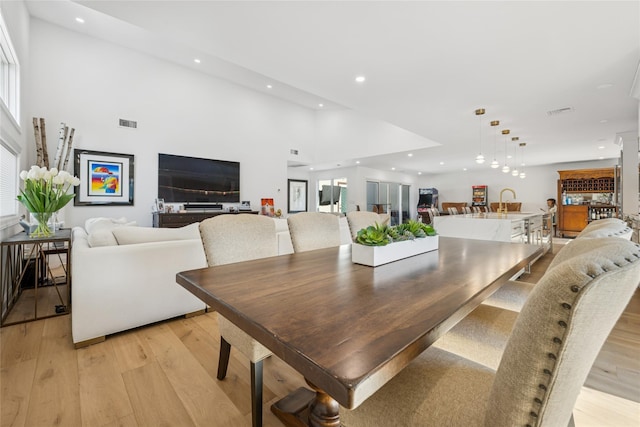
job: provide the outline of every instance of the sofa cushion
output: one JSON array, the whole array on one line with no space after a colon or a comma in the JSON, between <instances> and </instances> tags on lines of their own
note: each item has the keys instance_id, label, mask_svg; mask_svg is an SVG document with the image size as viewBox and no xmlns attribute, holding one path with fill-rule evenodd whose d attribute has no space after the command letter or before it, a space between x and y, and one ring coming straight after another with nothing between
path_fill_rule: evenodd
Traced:
<instances>
[{"instance_id":1,"label":"sofa cushion","mask_svg":"<svg viewBox=\"0 0 640 427\"><path fill-rule=\"evenodd\" d=\"M179 240L200 239L199 227L199 223L195 223L179 228L162 228L140 227L118 227L113 229L112 232L119 245L125 245L152 242Z\"/></svg>"},{"instance_id":2,"label":"sofa cushion","mask_svg":"<svg viewBox=\"0 0 640 427\"><path fill-rule=\"evenodd\" d=\"M104 230L98 230L88 235L87 240L90 247L115 246L119 245L111 230L102 229Z\"/></svg>"},{"instance_id":3,"label":"sofa cushion","mask_svg":"<svg viewBox=\"0 0 640 427\"><path fill-rule=\"evenodd\" d=\"M134 226L138 224L134 221L129 221L124 217L119 218L95 217L94 218L90 218L85 221L85 229L88 234L91 234L97 231L102 230L111 230L117 227L122 226Z\"/></svg>"}]
</instances>

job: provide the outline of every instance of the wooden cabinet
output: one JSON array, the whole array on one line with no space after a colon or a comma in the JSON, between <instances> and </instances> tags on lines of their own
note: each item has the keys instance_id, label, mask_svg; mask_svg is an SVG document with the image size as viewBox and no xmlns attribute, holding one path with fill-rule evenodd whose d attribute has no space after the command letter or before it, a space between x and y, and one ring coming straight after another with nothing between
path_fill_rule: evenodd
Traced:
<instances>
[{"instance_id":1,"label":"wooden cabinet","mask_svg":"<svg viewBox=\"0 0 640 427\"><path fill-rule=\"evenodd\" d=\"M210 211L208 212L197 212L175 213L153 213L153 227L160 228L173 228L182 227L196 222L200 222L204 220L218 215L243 213L254 214L258 214L258 211L244 211L236 212L214 211Z\"/></svg>"},{"instance_id":2,"label":"wooden cabinet","mask_svg":"<svg viewBox=\"0 0 640 427\"><path fill-rule=\"evenodd\" d=\"M563 207L562 211L560 228L563 236L574 236L576 235L585 228L588 222L588 214L587 216L588 206L584 205L568 205Z\"/></svg>"},{"instance_id":3,"label":"wooden cabinet","mask_svg":"<svg viewBox=\"0 0 640 427\"><path fill-rule=\"evenodd\" d=\"M585 228L591 219L591 210L604 211L612 214L612 216L617 216L617 207L607 203L603 203L596 198L597 195L607 194L612 195L616 190L615 173L613 168L603 168L599 169L590 169L568 170L559 171L557 207L558 205L558 229L561 237L574 237Z\"/></svg>"}]
</instances>

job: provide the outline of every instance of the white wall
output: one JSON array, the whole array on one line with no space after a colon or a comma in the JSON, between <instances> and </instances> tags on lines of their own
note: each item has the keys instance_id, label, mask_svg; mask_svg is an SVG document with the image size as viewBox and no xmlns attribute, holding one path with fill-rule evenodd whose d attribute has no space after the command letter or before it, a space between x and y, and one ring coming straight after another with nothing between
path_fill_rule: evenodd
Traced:
<instances>
[{"instance_id":1,"label":"white wall","mask_svg":"<svg viewBox=\"0 0 640 427\"><path fill-rule=\"evenodd\" d=\"M392 153L426 148L439 145L435 142L389 123L367 117L357 112L350 110L338 110L336 111L321 111L317 113L316 130L317 144L323 147L322 151L316 152L313 160L317 163L333 162L337 159L348 159ZM362 146L367 146L367 153L362 153Z\"/></svg>"},{"instance_id":2,"label":"white wall","mask_svg":"<svg viewBox=\"0 0 640 427\"><path fill-rule=\"evenodd\" d=\"M28 115L28 103L26 99L29 89L26 78L29 68L29 17L28 12L23 2L10 2L2 1L0 5L0 9L5 22L20 65L20 89L22 96L20 107L20 123L15 123L4 106L0 107L0 136L18 153L20 169L26 168L29 162L35 159L30 159L26 148L30 119ZM0 224L0 240L17 233L21 228L17 224L17 218L8 218ZM20 206L20 212L25 213L24 207Z\"/></svg>"},{"instance_id":3,"label":"white wall","mask_svg":"<svg viewBox=\"0 0 640 427\"><path fill-rule=\"evenodd\" d=\"M181 67L35 19L31 23L31 44L32 72L29 79L31 94L29 116L45 117L49 129L56 129L61 121L76 129L74 146L83 149L135 155L135 205L131 207L113 206L66 206L64 214L65 226L82 225L87 218L96 216L125 217L142 225L151 225L151 207L157 195L157 156L158 152L241 162L241 200L250 200L254 209L259 208L261 197L274 198L276 207L286 211L287 163L290 148L301 145L312 146L315 115L314 111ZM138 121L138 130L118 128L118 118ZM56 148L54 138L49 138L50 157Z\"/></svg>"},{"instance_id":4,"label":"white wall","mask_svg":"<svg viewBox=\"0 0 640 427\"><path fill-rule=\"evenodd\" d=\"M437 188L439 192L439 202L464 202L471 203L472 185L488 185L488 202L498 202L500 190L506 187L514 189L516 193L516 201L522 203L522 211L536 212L542 209L546 210L546 199L551 198L557 199L557 180L559 179L558 170L565 170L612 167L617 164L617 160L606 160L587 162L577 162L557 164L525 168L527 178L523 179L506 174L497 169L492 169L488 167L486 171L478 172L469 171L456 173L432 175L420 178L419 183L420 188ZM510 192L504 192L503 200L513 201L513 197Z\"/></svg>"}]
</instances>

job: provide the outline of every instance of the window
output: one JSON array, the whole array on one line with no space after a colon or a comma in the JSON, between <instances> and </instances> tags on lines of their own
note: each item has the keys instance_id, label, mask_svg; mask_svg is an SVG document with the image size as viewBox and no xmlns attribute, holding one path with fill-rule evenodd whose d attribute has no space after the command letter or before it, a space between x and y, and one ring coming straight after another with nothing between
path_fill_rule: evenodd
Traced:
<instances>
[{"instance_id":1,"label":"window","mask_svg":"<svg viewBox=\"0 0 640 427\"><path fill-rule=\"evenodd\" d=\"M16 198L17 194L17 181L18 177L17 166L17 154L11 150L0 139L0 169L2 172L0 175L0 218L4 218L18 215Z\"/></svg>"},{"instance_id":2,"label":"window","mask_svg":"<svg viewBox=\"0 0 640 427\"><path fill-rule=\"evenodd\" d=\"M19 116L19 63L9 36L7 28L1 13L0 16L0 99L16 123L20 123Z\"/></svg>"}]
</instances>

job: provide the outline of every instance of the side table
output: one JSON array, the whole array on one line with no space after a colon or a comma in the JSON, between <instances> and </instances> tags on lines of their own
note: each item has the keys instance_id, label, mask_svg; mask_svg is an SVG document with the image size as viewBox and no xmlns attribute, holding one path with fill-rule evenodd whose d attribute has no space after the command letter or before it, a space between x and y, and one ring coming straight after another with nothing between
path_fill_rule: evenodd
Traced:
<instances>
[{"instance_id":1,"label":"side table","mask_svg":"<svg viewBox=\"0 0 640 427\"><path fill-rule=\"evenodd\" d=\"M70 313L71 303L71 229L59 229L53 236L31 238L24 231L2 241L0 249L0 292L1 296L0 327ZM55 266L54 260L59 261L59 268ZM62 275L55 275L54 271L61 271Z\"/></svg>"}]
</instances>

